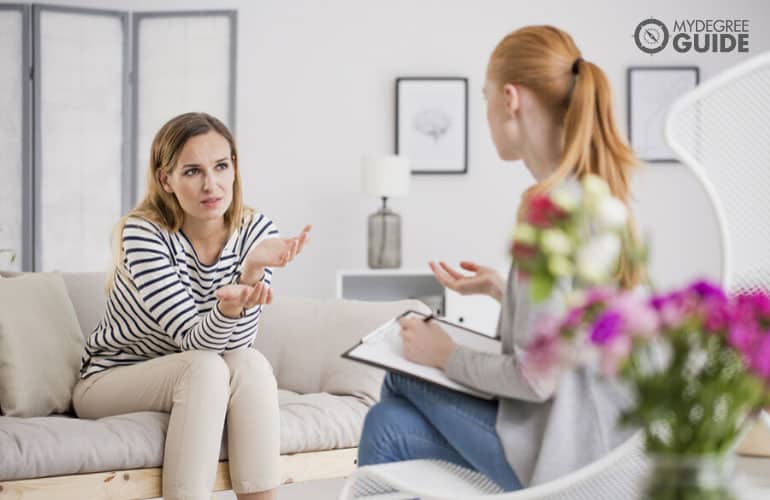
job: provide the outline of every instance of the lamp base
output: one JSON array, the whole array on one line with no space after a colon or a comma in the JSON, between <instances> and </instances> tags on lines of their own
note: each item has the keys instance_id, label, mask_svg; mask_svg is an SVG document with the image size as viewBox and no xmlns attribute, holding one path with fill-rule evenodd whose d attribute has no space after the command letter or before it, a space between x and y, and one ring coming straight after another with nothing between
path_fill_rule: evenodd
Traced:
<instances>
[{"instance_id":1,"label":"lamp base","mask_svg":"<svg viewBox=\"0 0 770 500\"><path fill-rule=\"evenodd\" d=\"M385 199L382 208L368 217L368 266L373 269L397 268L401 267L401 217L386 207Z\"/></svg>"}]
</instances>

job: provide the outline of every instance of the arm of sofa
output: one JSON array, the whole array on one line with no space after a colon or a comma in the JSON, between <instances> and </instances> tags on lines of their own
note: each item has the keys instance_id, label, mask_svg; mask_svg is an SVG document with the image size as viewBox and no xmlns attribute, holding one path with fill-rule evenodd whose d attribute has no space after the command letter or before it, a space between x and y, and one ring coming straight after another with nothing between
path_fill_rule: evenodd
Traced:
<instances>
[{"instance_id":1,"label":"arm of sofa","mask_svg":"<svg viewBox=\"0 0 770 500\"><path fill-rule=\"evenodd\" d=\"M341 358L341 354L351 347L370 331L408 309L430 313L429 307L416 300L406 300L390 302L367 302L336 299L332 300L289 298L284 297L265 307L260 323L260 329L254 345L271 363L280 388L304 394L324 392L331 394L353 396L370 406L378 400L383 371L358 363Z\"/></svg>"}]
</instances>

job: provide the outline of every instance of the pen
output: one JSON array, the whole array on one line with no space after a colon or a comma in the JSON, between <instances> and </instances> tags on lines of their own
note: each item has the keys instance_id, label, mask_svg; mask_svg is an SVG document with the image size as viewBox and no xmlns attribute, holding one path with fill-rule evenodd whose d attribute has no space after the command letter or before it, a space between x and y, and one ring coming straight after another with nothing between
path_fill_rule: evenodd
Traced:
<instances>
[{"instance_id":1,"label":"pen","mask_svg":"<svg viewBox=\"0 0 770 500\"><path fill-rule=\"evenodd\" d=\"M427 323L428 322L434 318L434 316L435 315L431 314L427 316L423 319L423 322Z\"/></svg>"}]
</instances>

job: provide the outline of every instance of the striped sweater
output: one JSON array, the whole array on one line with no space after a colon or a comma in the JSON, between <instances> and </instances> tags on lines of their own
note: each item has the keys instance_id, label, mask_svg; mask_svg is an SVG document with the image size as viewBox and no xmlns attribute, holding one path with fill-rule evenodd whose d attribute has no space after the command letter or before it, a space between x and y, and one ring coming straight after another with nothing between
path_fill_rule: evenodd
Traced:
<instances>
[{"instance_id":1,"label":"striped sweater","mask_svg":"<svg viewBox=\"0 0 770 500\"><path fill-rule=\"evenodd\" d=\"M256 335L262 308L258 306L245 310L241 318L228 318L219 311L214 292L223 286L238 282L244 258L254 246L265 239L278 236L278 231L270 220L263 215L256 214L231 235L216 262L210 266L201 263L190 240L180 231L172 233L149 221L133 217L128 219L122 234L125 273L115 272L115 281L107 299L106 313L88 339L82 361L81 374L83 378L115 366L129 365L161 356L188 350L204 350L221 352L252 346ZM267 268L262 281L271 284L272 270Z\"/></svg>"}]
</instances>

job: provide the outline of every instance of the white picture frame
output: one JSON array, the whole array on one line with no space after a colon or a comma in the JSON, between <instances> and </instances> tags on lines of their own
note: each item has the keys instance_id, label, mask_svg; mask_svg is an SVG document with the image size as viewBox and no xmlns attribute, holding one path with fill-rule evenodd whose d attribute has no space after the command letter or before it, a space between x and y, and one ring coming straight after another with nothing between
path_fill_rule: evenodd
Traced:
<instances>
[{"instance_id":1,"label":"white picture frame","mask_svg":"<svg viewBox=\"0 0 770 500\"><path fill-rule=\"evenodd\" d=\"M674 101L697 86L700 78L698 66L650 66L648 67L629 67L627 75L628 89L628 127L630 144L639 158L644 161L652 163L667 163L679 161L664 139L665 119Z\"/></svg>"}]
</instances>

